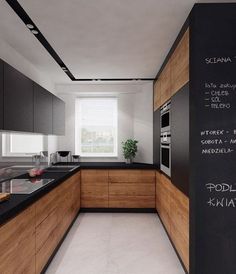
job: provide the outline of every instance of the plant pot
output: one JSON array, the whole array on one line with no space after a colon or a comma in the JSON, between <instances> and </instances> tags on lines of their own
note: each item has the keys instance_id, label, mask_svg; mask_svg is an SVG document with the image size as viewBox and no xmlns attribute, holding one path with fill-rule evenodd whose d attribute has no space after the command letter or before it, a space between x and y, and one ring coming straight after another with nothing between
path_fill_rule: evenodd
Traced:
<instances>
[{"instance_id":1,"label":"plant pot","mask_svg":"<svg viewBox=\"0 0 236 274\"><path fill-rule=\"evenodd\" d=\"M133 163L133 159L131 158L127 159L126 160L126 164L132 164Z\"/></svg>"}]
</instances>

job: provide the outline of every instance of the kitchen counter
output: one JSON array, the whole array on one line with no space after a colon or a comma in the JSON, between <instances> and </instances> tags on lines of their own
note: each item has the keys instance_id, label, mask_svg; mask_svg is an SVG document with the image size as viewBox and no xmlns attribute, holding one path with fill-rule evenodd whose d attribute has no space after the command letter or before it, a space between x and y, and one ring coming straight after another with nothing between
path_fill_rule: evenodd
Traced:
<instances>
[{"instance_id":1,"label":"kitchen counter","mask_svg":"<svg viewBox=\"0 0 236 274\"><path fill-rule=\"evenodd\" d=\"M157 169L157 166L153 165L154 164L137 163L127 164L124 162L68 162L70 163L64 162L60 162L55 164L56 165L80 165L80 168L83 169Z\"/></svg>"},{"instance_id":2,"label":"kitchen counter","mask_svg":"<svg viewBox=\"0 0 236 274\"><path fill-rule=\"evenodd\" d=\"M46 179L53 179L53 181L34 192L30 194L11 194L10 199L7 201L0 203L0 224L2 224L19 213L27 207L35 202L40 198L70 177L80 170L79 165L76 169L70 172L46 172L39 177L39 178ZM28 174L24 174L24 175L19 176L16 178L23 179L27 179L29 178Z\"/></svg>"}]
</instances>

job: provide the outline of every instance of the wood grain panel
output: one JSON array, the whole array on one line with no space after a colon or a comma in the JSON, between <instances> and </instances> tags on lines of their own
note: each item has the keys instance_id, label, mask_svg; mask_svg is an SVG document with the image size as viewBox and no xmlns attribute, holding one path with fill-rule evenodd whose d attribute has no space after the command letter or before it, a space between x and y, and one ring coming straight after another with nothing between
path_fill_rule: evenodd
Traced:
<instances>
[{"instance_id":1,"label":"wood grain panel","mask_svg":"<svg viewBox=\"0 0 236 274\"><path fill-rule=\"evenodd\" d=\"M163 174L157 172L156 177L156 207L160 217L167 231L179 254L187 270L189 269L189 199L171 183L170 179Z\"/></svg>"},{"instance_id":2,"label":"wood grain panel","mask_svg":"<svg viewBox=\"0 0 236 274\"><path fill-rule=\"evenodd\" d=\"M49 240L50 242L50 236L52 231L57 227L58 223L58 209L55 209L55 210L51 212L43 222L39 224L36 228L36 253L38 252L45 243L45 242Z\"/></svg>"},{"instance_id":3,"label":"wood grain panel","mask_svg":"<svg viewBox=\"0 0 236 274\"><path fill-rule=\"evenodd\" d=\"M155 185L155 171L153 170L124 170L120 169L118 170L109 170L109 183L132 183L154 183Z\"/></svg>"},{"instance_id":4,"label":"wood grain panel","mask_svg":"<svg viewBox=\"0 0 236 274\"><path fill-rule=\"evenodd\" d=\"M183 86L189 81L189 29L187 29L187 30L180 41L172 55L170 59L171 65L171 79L170 77L171 83L171 95L173 95Z\"/></svg>"},{"instance_id":5,"label":"wood grain panel","mask_svg":"<svg viewBox=\"0 0 236 274\"><path fill-rule=\"evenodd\" d=\"M99 170L93 169L95 170L82 170L81 173L81 207L88 208L97 208L95 207L107 208L108 206L108 170Z\"/></svg>"},{"instance_id":6,"label":"wood grain panel","mask_svg":"<svg viewBox=\"0 0 236 274\"><path fill-rule=\"evenodd\" d=\"M170 99L171 95L171 83L170 85L171 70L170 61L168 61L160 75L160 79L161 85L160 83L161 91L161 105L165 104L164 103Z\"/></svg>"},{"instance_id":7,"label":"wood grain panel","mask_svg":"<svg viewBox=\"0 0 236 274\"><path fill-rule=\"evenodd\" d=\"M120 195L109 195L109 207L112 208L155 208L155 196L130 196L124 195L126 196Z\"/></svg>"},{"instance_id":8,"label":"wood grain panel","mask_svg":"<svg viewBox=\"0 0 236 274\"><path fill-rule=\"evenodd\" d=\"M51 230L50 236L48 239L41 248L36 254L36 274L40 274L42 270L48 261L48 260L53 252L58 243L58 233L57 228L52 231Z\"/></svg>"},{"instance_id":9,"label":"wood grain panel","mask_svg":"<svg viewBox=\"0 0 236 274\"><path fill-rule=\"evenodd\" d=\"M172 239L179 254L182 259L187 270L189 270L189 199L181 192L175 187L174 186L173 195L171 196L170 203L170 212L171 226L171 230L170 234Z\"/></svg>"},{"instance_id":10,"label":"wood grain panel","mask_svg":"<svg viewBox=\"0 0 236 274\"><path fill-rule=\"evenodd\" d=\"M18 273L31 274L35 273L35 206L33 205L28 208L11 220L1 226L0 227L0 273L5 274L13 274Z\"/></svg>"},{"instance_id":11,"label":"wood grain panel","mask_svg":"<svg viewBox=\"0 0 236 274\"><path fill-rule=\"evenodd\" d=\"M118 195L137 196L151 196L155 195L155 184L153 183L143 183L145 184L137 183L139 184L133 183L110 183L109 188L109 196L112 195Z\"/></svg>"},{"instance_id":12,"label":"wood grain panel","mask_svg":"<svg viewBox=\"0 0 236 274\"><path fill-rule=\"evenodd\" d=\"M161 82L159 78L155 83L154 86L153 98L154 102L153 104L154 108L154 112L155 111L161 106Z\"/></svg>"},{"instance_id":13,"label":"wood grain panel","mask_svg":"<svg viewBox=\"0 0 236 274\"><path fill-rule=\"evenodd\" d=\"M57 201L59 194L59 188L57 187L50 192L44 196L39 200L35 203L36 217L37 215L36 222L36 226L38 226L52 211L56 209L57 205Z\"/></svg>"}]
</instances>

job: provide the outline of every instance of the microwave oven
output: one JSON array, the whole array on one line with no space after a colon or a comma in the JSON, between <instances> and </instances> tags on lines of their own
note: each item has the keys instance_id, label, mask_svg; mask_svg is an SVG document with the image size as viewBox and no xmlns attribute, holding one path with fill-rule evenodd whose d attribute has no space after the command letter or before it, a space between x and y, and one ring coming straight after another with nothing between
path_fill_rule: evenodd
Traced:
<instances>
[{"instance_id":1,"label":"microwave oven","mask_svg":"<svg viewBox=\"0 0 236 274\"><path fill-rule=\"evenodd\" d=\"M170 117L171 103L169 100L168 102L164 104L161 108L160 113L161 114L160 116L161 122L160 120L161 128L161 132L169 132L171 131L170 124Z\"/></svg>"}]
</instances>

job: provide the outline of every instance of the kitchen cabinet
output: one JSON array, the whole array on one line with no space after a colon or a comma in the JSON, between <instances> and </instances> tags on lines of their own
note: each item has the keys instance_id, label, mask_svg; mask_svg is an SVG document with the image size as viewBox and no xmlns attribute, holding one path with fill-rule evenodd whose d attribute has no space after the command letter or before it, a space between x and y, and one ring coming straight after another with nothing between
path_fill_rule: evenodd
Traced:
<instances>
[{"instance_id":1,"label":"kitchen cabinet","mask_svg":"<svg viewBox=\"0 0 236 274\"><path fill-rule=\"evenodd\" d=\"M153 113L153 163L158 167L156 168L160 169L160 136L161 132L160 127L160 108Z\"/></svg>"},{"instance_id":2,"label":"kitchen cabinet","mask_svg":"<svg viewBox=\"0 0 236 274\"><path fill-rule=\"evenodd\" d=\"M33 119L33 82L28 78L18 71L6 63L4 63L4 129L11 131L34 132Z\"/></svg>"},{"instance_id":3,"label":"kitchen cabinet","mask_svg":"<svg viewBox=\"0 0 236 274\"><path fill-rule=\"evenodd\" d=\"M155 208L155 171L151 170L109 170L109 208Z\"/></svg>"},{"instance_id":4,"label":"kitchen cabinet","mask_svg":"<svg viewBox=\"0 0 236 274\"><path fill-rule=\"evenodd\" d=\"M40 274L50 257L79 211L80 207L80 172L78 172L39 200L35 203L36 225L36 236L35 240L36 244L36 273Z\"/></svg>"},{"instance_id":5,"label":"kitchen cabinet","mask_svg":"<svg viewBox=\"0 0 236 274\"><path fill-rule=\"evenodd\" d=\"M59 98L53 95L53 134L58 135L64 135L65 133L65 103Z\"/></svg>"},{"instance_id":6,"label":"kitchen cabinet","mask_svg":"<svg viewBox=\"0 0 236 274\"><path fill-rule=\"evenodd\" d=\"M82 170L81 173L81 207L88 208L108 208L108 170L99 170L93 169L95 170Z\"/></svg>"},{"instance_id":7,"label":"kitchen cabinet","mask_svg":"<svg viewBox=\"0 0 236 274\"><path fill-rule=\"evenodd\" d=\"M7 222L0 226L0 273L9 274L21 273L28 274L41 273L55 249L61 240L80 209L80 172L78 172L72 176L38 200L22 212Z\"/></svg>"},{"instance_id":8,"label":"kitchen cabinet","mask_svg":"<svg viewBox=\"0 0 236 274\"><path fill-rule=\"evenodd\" d=\"M6 223L0 226L0 273L7 274L23 273L26 274L35 274L35 205L33 205L28 208Z\"/></svg>"},{"instance_id":9,"label":"kitchen cabinet","mask_svg":"<svg viewBox=\"0 0 236 274\"><path fill-rule=\"evenodd\" d=\"M162 105L168 101L170 99L171 95L171 84L170 80L171 72L171 67L170 62L169 60L163 69L160 75L161 89L161 105Z\"/></svg>"},{"instance_id":10,"label":"kitchen cabinet","mask_svg":"<svg viewBox=\"0 0 236 274\"><path fill-rule=\"evenodd\" d=\"M189 29L187 29L177 46L174 51L170 59L171 73L170 77L171 89L171 96L172 96L182 87L188 82L189 82Z\"/></svg>"},{"instance_id":11,"label":"kitchen cabinet","mask_svg":"<svg viewBox=\"0 0 236 274\"><path fill-rule=\"evenodd\" d=\"M171 104L171 177L172 183L186 195L189 196L189 84L187 83L172 97Z\"/></svg>"},{"instance_id":12,"label":"kitchen cabinet","mask_svg":"<svg viewBox=\"0 0 236 274\"><path fill-rule=\"evenodd\" d=\"M53 134L52 129L53 125L52 122L52 102L53 98L52 94L36 83L34 83L34 132L38 133L49 134Z\"/></svg>"},{"instance_id":13,"label":"kitchen cabinet","mask_svg":"<svg viewBox=\"0 0 236 274\"><path fill-rule=\"evenodd\" d=\"M189 198L176 188L172 183L170 179L160 172L156 172L156 208L158 212L159 216L162 221L169 236L177 251L185 266L188 271L189 268Z\"/></svg>"},{"instance_id":14,"label":"kitchen cabinet","mask_svg":"<svg viewBox=\"0 0 236 274\"><path fill-rule=\"evenodd\" d=\"M3 72L3 68L4 64L2 60L0 58L0 129L3 129L3 95L4 83L3 74L4 76Z\"/></svg>"}]
</instances>

